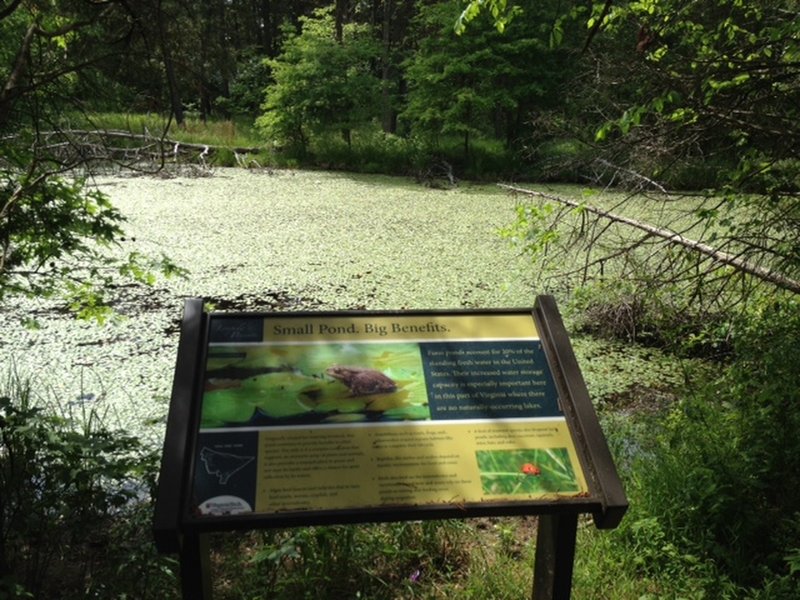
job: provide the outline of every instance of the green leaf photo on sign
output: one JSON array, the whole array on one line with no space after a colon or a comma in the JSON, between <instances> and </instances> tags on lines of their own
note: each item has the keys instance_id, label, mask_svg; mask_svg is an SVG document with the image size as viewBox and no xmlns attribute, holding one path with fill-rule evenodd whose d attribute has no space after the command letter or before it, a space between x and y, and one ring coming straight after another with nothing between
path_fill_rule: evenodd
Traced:
<instances>
[{"instance_id":1,"label":"green leaf photo on sign","mask_svg":"<svg viewBox=\"0 0 800 600\"><path fill-rule=\"evenodd\" d=\"M201 421L201 428L219 427L229 423L244 423L249 421L255 410L254 405L250 403L251 394L241 388L230 388L207 391L203 397Z\"/></svg>"}]
</instances>

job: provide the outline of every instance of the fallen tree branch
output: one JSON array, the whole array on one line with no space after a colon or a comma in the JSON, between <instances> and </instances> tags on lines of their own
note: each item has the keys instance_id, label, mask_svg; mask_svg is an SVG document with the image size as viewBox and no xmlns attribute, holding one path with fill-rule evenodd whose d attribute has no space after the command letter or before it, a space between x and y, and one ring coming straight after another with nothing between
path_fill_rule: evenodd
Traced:
<instances>
[{"instance_id":1,"label":"fallen tree branch","mask_svg":"<svg viewBox=\"0 0 800 600\"><path fill-rule=\"evenodd\" d=\"M730 266L737 270L772 284L779 288L800 294L800 281L788 277L765 267L753 264L741 257L714 248L702 242L688 238L675 232L657 227L637 220L564 198L536 191L505 184L498 184L503 188L515 193L542 198L577 208L613 222L624 224L648 233L664 240L669 243L679 245L708 257L719 264Z\"/></svg>"},{"instance_id":2,"label":"fallen tree branch","mask_svg":"<svg viewBox=\"0 0 800 600\"><path fill-rule=\"evenodd\" d=\"M264 149L259 147L221 146L183 142L167 138L161 138L148 134L137 134L120 130L86 130L66 129L64 130L42 132L42 137L57 136L78 136L89 137L93 136L104 139L121 139L136 140L146 142L158 141L167 146L173 147L177 144L182 148L202 151L208 147L212 152L217 150L224 149L239 153L258 153Z\"/></svg>"}]
</instances>

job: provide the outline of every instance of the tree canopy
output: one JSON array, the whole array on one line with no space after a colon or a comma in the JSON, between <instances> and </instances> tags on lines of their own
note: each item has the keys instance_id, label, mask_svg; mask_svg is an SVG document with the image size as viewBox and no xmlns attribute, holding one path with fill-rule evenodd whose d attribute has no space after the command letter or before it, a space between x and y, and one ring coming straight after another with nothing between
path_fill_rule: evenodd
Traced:
<instances>
[{"instance_id":1,"label":"tree canopy","mask_svg":"<svg viewBox=\"0 0 800 600\"><path fill-rule=\"evenodd\" d=\"M687 3L670 0L649 0L645 2L598 3L574 9L572 14L585 20L585 41L578 56L584 70L570 96L567 122L580 125L577 137L593 131L593 138L581 138L593 148L583 171L598 184L652 192L653 201L663 204L661 224L632 223L623 216L625 203L619 203L615 212L588 205L571 214L568 199L549 197L560 207L556 210L528 209L508 235L525 242L539 257L567 216L574 216L571 237L588 251L586 265L602 266L611 256L626 256L626 274L631 282L640 282L640 293L656 282L680 285L689 304L721 309L742 298L738 275L769 281L775 288L796 293L800 287L800 222L800 157L797 150L800 119L799 22L788 16L796 13L796 3L790 1ZM601 235L613 230L609 223L627 223L641 233L609 247L600 242ZM685 189L702 193L687 205L689 212L675 212L675 197L666 191ZM490 2L472 2L464 14L475 22L482 9L505 6ZM596 232L586 236L586 218L605 222L588 230ZM502 24L506 32L521 18L517 10L514 20ZM498 23L511 13L492 11ZM592 117L576 119L578 112ZM529 7L521 2L522 15Z\"/></svg>"},{"instance_id":2,"label":"tree canopy","mask_svg":"<svg viewBox=\"0 0 800 600\"><path fill-rule=\"evenodd\" d=\"M378 59L379 47L368 27L357 24L346 24L337 40L332 11L326 10L300 19L301 34L288 33L279 57L266 62L272 73L273 83L266 88L265 114L258 120L266 135L279 141L296 144L305 154L309 132L339 131L349 145L351 129L378 117L380 80L370 68L372 62Z\"/></svg>"},{"instance_id":3,"label":"tree canopy","mask_svg":"<svg viewBox=\"0 0 800 600\"><path fill-rule=\"evenodd\" d=\"M3 139L0 160L0 301L13 294L40 297L59 296L80 314L101 318L108 313L102 299L105 288L118 276L146 282L152 279L154 270L174 273L178 269L166 259L151 260L134 251L120 258L105 252L123 239L123 218L103 194L87 185L85 175L90 162L74 145L62 118L65 112L86 109L83 99L108 81L102 71L120 65L135 27L124 3L63 2L47 3L12 1L0 9L0 25L3 31L0 55L6 59L0 67L0 135Z\"/></svg>"},{"instance_id":4,"label":"tree canopy","mask_svg":"<svg viewBox=\"0 0 800 600\"><path fill-rule=\"evenodd\" d=\"M799 27L793 1L684 3L677 0L563 3L556 0L518 3L494 0L418 2L395 0L277 3L248 0L148 0L144 2L58 0L53 2L11 1L2 10L0 129L4 134L6 197L4 219L20 204L20 190L77 165L81 154L66 133L75 114L116 109L162 112L182 127L188 116L206 118L215 114L257 120L266 147L279 155L359 166L366 156L392 155L386 162L394 172L409 173L439 155L462 174L620 185L640 184L652 190L707 190L708 198L694 209L712 247L792 280L798 279L797 193L800 188L798 66ZM328 161L318 153L335 139L351 161ZM75 147L68 159L57 148ZM5 240L15 236L7 220Z\"/></svg>"}]
</instances>

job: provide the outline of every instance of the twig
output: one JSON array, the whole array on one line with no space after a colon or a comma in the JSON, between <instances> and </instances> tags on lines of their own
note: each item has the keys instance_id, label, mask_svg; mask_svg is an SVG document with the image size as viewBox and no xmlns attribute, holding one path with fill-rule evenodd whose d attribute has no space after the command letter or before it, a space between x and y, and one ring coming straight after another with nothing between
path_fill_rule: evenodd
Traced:
<instances>
[{"instance_id":1,"label":"twig","mask_svg":"<svg viewBox=\"0 0 800 600\"><path fill-rule=\"evenodd\" d=\"M624 173L636 179L641 180L654 187L664 194L668 194L667 190L659 183L637 172L618 166L602 158L596 158L596 162L606 167L613 169L614 171Z\"/></svg>"}]
</instances>

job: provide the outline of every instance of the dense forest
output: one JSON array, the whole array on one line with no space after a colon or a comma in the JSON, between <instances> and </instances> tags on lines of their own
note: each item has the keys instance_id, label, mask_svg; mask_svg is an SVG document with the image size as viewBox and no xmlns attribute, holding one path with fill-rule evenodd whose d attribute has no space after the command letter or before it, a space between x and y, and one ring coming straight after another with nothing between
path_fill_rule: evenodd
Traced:
<instances>
[{"instance_id":1,"label":"dense forest","mask_svg":"<svg viewBox=\"0 0 800 600\"><path fill-rule=\"evenodd\" d=\"M305 159L313 150L322 163L335 133L352 153L355 145L377 144L383 155L403 149L410 162L422 159L413 152L452 158L459 175L574 179L591 175L586 165L599 158L657 180L669 188L699 189L733 182L751 191L795 189L792 160L797 143L797 8L790 2L717 2L706 4L675 2L588 3L532 2L501 14L505 2L474 1L462 17L463 2L319 2L215 1L200 3L160 0L151 2L8 2L3 12L1 128L7 133L22 126L42 133L77 123L64 115L110 111L170 115L179 129L191 117L257 119L264 145ZM387 163L371 166L400 169L408 165ZM358 164L341 152L346 167Z\"/></svg>"},{"instance_id":2,"label":"dense forest","mask_svg":"<svg viewBox=\"0 0 800 600\"><path fill-rule=\"evenodd\" d=\"M46 176L102 158L133 165L138 157L128 146L138 140L160 141L160 157L179 148L170 143L192 120L220 120L255 131L250 147L200 147L196 153L222 164L307 166L416 176L423 183L446 186L462 179L562 181L660 191L711 191L715 198L696 210L697 220L725 239L712 244L706 254L787 289L798 290L796 203L798 180L798 26L795 3L789 1L689 3L673 1L567 4L555 1L510 5L503 1L282 3L246 1L188 2L22 2L6 2L1 13L0 124L4 149L4 250L0 281L7 291L11 271L33 258L41 264L79 241L88 226L102 239L113 240L118 215L95 196L92 215L65 209L76 220L68 227L56 213L39 212L39 227L63 239L55 246L37 243L30 221L13 215L48 184ZM97 119L108 113L161 115L160 126L129 125L127 132L111 131ZM55 195L78 198L82 191L59 189ZM731 215L747 216L746 227ZM33 280L13 284L23 290Z\"/></svg>"},{"instance_id":3,"label":"dense forest","mask_svg":"<svg viewBox=\"0 0 800 600\"><path fill-rule=\"evenodd\" d=\"M183 146L199 166L296 167L402 175L433 188L450 188L465 180L500 181L521 198L516 221L500 233L542 265L553 265L540 289L568 296L575 331L663 349L678 358L699 358L711 365L707 375L678 392L672 405L624 420L612 409L603 418L631 495L631 512L615 537L594 540L592 558L622 581L643 582L629 597L794 598L800 589L800 385L797 347L800 332L800 5L796 0L630 0L626 1L358 0L276 2L269 0L0 0L0 306L20 297L50 297L82 316L103 318L106 291L122 279L146 286L160 274L181 274L168 256L112 255L104 251L124 238L124 216L85 176L113 168L153 174L176 162ZM78 456L91 473L71 501L109 515L131 499L127 491L103 492L103 483L153 476L155 461L134 438L90 431L83 437L29 403L29 387L0 388L0 487L14 492L0 494L0 596L25 597L41 571L30 568L27 534L52 527L52 521L20 520L21 507L39 505L46 518L72 507L38 488L41 474L18 466L53 460L69 485L81 480L61 459ZM293 534L261 557L277 567L302 563L302 550L357 546L353 529L339 535L329 530ZM144 552L125 556L126 564L146 564L156 581L174 582L173 566ZM518 182L585 185L582 202ZM228 139L196 139L190 130L198 124L221 124L237 134ZM125 535L146 530L147 505L129 521ZM77 528L64 531L59 552L66 555ZM590 585L612 585L597 570Z\"/></svg>"}]
</instances>

